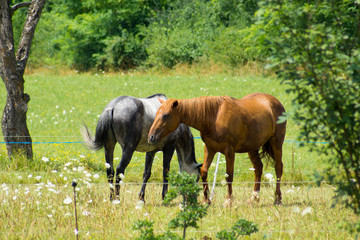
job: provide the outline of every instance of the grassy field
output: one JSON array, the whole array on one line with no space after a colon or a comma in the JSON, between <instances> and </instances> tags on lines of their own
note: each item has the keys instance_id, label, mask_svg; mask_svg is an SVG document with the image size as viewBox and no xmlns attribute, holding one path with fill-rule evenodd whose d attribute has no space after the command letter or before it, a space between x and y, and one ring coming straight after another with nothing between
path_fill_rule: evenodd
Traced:
<instances>
[{"instance_id":1,"label":"grassy field","mask_svg":"<svg viewBox=\"0 0 360 240\"><path fill-rule=\"evenodd\" d=\"M103 151L93 152L86 149L81 143L80 128L84 121L93 132L99 115L110 100L120 95L128 95L143 97L157 93L163 93L172 98L190 98L207 95L227 95L238 98L253 92L264 92L274 95L283 103L288 112L292 112L291 95L286 93L286 86L282 85L275 77L258 74L209 74L201 72L188 74L179 74L175 72L164 74L61 74L50 74L36 73L26 76L26 91L31 97L28 114L28 126L33 139L34 161L28 162L20 158L11 161L7 160L5 144L0 144L0 239L68 239L74 236L74 223L73 204L64 204L64 199L72 196L71 180L78 179L79 217L81 239L132 239L136 234L130 227L138 219L152 219L155 223L155 231L163 231L172 217L178 210L178 206L164 207L161 203L159 183L162 177L162 154L158 153L155 159L151 178L146 194L147 205L139 211L135 208L143 170L144 153L135 153L133 158L125 173L125 186L121 191L121 204L109 204ZM337 225L344 221L355 221L356 217L350 212L340 206L331 209L333 189L330 185L319 188L309 188L312 184L310 174L315 170L324 169L323 157L311 152L305 147L299 148L294 142L300 129L289 119L284 149L283 206L277 207L272 205L273 187L268 184L263 184L260 205L248 206L246 200L251 196L254 175L251 164L246 154L236 155L234 187L235 202L231 209L223 208L222 203L225 197L225 187L218 184L216 198L205 219L201 221L199 229L188 235L197 239L206 236L214 237L217 231L229 228L240 216L258 224L260 229L255 238L267 237L271 239L351 239L351 236ZM195 142L197 161L203 162L203 142L198 138ZM222 156L220 163L218 183L222 180L225 173L225 161ZM4 85L0 89L0 106L4 106L6 93ZM177 160L173 159L171 166L172 170L178 170ZM268 166L263 172L275 174L272 166ZM116 150L116 165L121 155L119 146ZM209 175L211 180L215 168L211 166ZM193 130L194 136L200 136L197 131ZM4 139L0 135L0 143Z\"/></svg>"}]
</instances>

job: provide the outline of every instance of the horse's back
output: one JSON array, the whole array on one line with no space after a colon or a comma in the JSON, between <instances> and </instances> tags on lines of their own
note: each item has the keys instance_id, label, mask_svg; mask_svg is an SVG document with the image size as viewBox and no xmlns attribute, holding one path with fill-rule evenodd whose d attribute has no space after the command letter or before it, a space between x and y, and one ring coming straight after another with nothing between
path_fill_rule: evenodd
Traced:
<instances>
[{"instance_id":1,"label":"horse's back","mask_svg":"<svg viewBox=\"0 0 360 240\"><path fill-rule=\"evenodd\" d=\"M240 99L239 98L239 102L243 103L243 106L250 109L252 108L255 109L260 109L264 108L272 111L277 116L282 114L285 110L282 104L278 99L273 96L269 94L263 93L253 93L247 95Z\"/></svg>"},{"instance_id":2,"label":"horse's back","mask_svg":"<svg viewBox=\"0 0 360 240\"><path fill-rule=\"evenodd\" d=\"M147 141L147 135L149 130L156 115L156 112L160 105L158 98L159 97L163 99L167 97L161 94L157 94L146 98L138 98L130 96L121 96L114 99L109 103L105 109L112 109L113 113L113 126L115 135L117 140L121 146L130 145L136 149L136 151L147 152L157 149L159 146L150 145Z\"/></svg>"},{"instance_id":3,"label":"horse's back","mask_svg":"<svg viewBox=\"0 0 360 240\"><path fill-rule=\"evenodd\" d=\"M219 110L219 114L216 122L217 124L217 132L229 139L229 142L233 142L236 146L236 152L247 152L258 148L267 142L270 137L275 136L278 128L277 123L278 117L285 111L281 103L274 97L268 94L258 93L252 93L240 99L236 99L228 97L224 97L224 101Z\"/></svg>"},{"instance_id":4,"label":"horse's back","mask_svg":"<svg viewBox=\"0 0 360 240\"><path fill-rule=\"evenodd\" d=\"M271 117L271 136L276 137L278 141L282 142L285 136L286 128L286 121L278 124L279 117L285 114L285 109L281 102L276 98L270 94L262 93L254 93L245 96L238 101L242 101L244 107L246 107L253 110L253 114L255 110L261 113L256 117L255 113L254 115L258 122L263 122L263 126L266 127L265 121L270 122L265 116Z\"/></svg>"}]
</instances>

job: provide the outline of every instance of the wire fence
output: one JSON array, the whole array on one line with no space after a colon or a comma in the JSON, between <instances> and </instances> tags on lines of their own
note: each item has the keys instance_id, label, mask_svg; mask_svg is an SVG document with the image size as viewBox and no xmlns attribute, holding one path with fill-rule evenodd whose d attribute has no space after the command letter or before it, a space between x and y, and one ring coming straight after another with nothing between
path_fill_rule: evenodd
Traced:
<instances>
[{"instance_id":1,"label":"wire fence","mask_svg":"<svg viewBox=\"0 0 360 240\"><path fill-rule=\"evenodd\" d=\"M66 141L34 141L30 142L26 141L20 142L22 141L11 142L1 141L0 144L83 144L86 142L82 141L72 141L68 140ZM323 141L305 141L295 140L298 138L294 137L290 137L290 138L284 140L285 143L295 143L300 144L298 143L313 144L329 144L329 142ZM30 136L33 138L79 138L79 136ZM22 138L26 138L29 136L6 136L8 138L11 137ZM194 139L201 139L201 137L194 137ZM1 136L3 137L1 138L5 138L5 136Z\"/></svg>"}]
</instances>

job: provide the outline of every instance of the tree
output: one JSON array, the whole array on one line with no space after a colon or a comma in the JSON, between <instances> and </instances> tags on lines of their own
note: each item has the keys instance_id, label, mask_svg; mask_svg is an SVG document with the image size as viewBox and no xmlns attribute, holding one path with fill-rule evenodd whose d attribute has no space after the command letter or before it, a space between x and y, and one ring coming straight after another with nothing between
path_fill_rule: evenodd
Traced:
<instances>
[{"instance_id":1,"label":"tree","mask_svg":"<svg viewBox=\"0 0 360 240\"><path fill-rule=\"evenodd\" d=\"M5 85L7 92L7 100L2 118L2 131L6 144L9 157L11 157L15 154L19 153L25 155L28 159L32 159L33 155L32 148L32 140L26 122L26 116L28 108L28 103L30 100L30 96L24 92L24 73L28 58L32 41L36 27L41 15L42 10L44 6L45 0L34 0L31 2L23 2L10 7L10 0L0 0L0 75ZM12 22L11 18L14 12L21 7L29 7L27 16L17 49L16 55L14 42Z\"/></svg>"},{"instance_id":2,"label":"tree","mask_svg":"<svg viewBox=\"0 0 360 240\"><path fill-rule=\"evenodd\" d=\"M289 91L294 94L294 103L296 107L293 117L301 129L300 133L302 140L311 141L327 141L327 145L323 147L313 145L312 150L328 155L329 168L322 173L316 173L318 181L326 180L337 186L336 194L337 200L344 203L356 213L360 215L360 97L360 10L359 1L349 0L340 1L326 0L276 1L264 1L258 14L271 49L272 66L277 70L278 75L289 87Z\"/></svg>"}]
</instances>

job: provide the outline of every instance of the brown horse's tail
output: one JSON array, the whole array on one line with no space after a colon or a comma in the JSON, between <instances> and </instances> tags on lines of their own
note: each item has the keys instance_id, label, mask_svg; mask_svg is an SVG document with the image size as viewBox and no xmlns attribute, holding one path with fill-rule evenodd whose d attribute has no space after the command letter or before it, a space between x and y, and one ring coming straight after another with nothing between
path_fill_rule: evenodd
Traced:
<instances>
[{"instance_id":1,"label":"brown horse's tail","mask_svg":"<svg viewBox=\"0 0 360 240\"><path fill-rule=\"evenodd\" d=\"M261 150L260 155L261 159L264 159L266 164L270 164L273 165L274 163L274 154L270 144L270 141L267 141L262 147L262 152Z\"/></svg>"}]
</instances>

